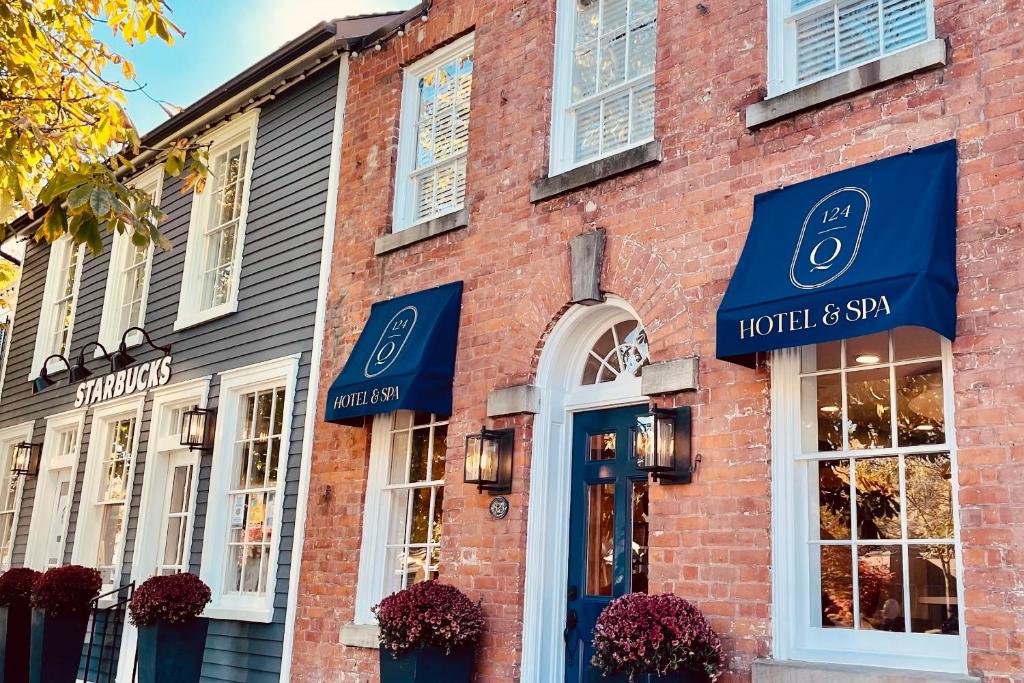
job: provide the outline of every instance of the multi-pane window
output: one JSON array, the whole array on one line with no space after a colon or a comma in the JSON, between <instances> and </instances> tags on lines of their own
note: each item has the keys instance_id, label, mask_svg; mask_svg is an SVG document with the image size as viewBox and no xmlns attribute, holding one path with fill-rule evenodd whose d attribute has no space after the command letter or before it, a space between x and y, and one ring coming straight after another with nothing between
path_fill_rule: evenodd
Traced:
<instances>
[{"instance_id":1,"label":"multi-pane window","mask_svg":"<svg viewBox=\"0 0 1024 683\"><path fill-rule=\"evenodd\" d=\"M384 571L383 595L438 576L442 523L443 494L448 418L421 412L398 411L389 435L388 475L384 490L387 499L386 556Z\"/></svg>"},{"instance_id":2,"label":"multi-pane window","mask_svg":"<svg viewBox=\"0 0 1024 683\"><path fill-rule=\"evenodd\" d=\"M947 408L950 389L940 336L922 328L899 328L891 332L802 348L800 362L800 453L796 461L807 481L807 535L812 627L925 634L959 634L958 585L959 559L954 527L953 477L954 465Z\"/></svg>"},{"instance_id":3,"label":"multi-pane window","mask_svg":"<svg viewBox=\"0 0 1024 683\"><path fill-rule=\"evenodd\" d=\"M0 498L0 566L7 568L10 564L15 532L15 522L17 517L19 478L12 475L11 468L17 444L5 444L3 458L0 458Z\"/></svg>"},{"instance_id":4,"label":"multi-pane window","mask_svg":"<svg viewBox=\"0 0 1024 683\"><path fill-rule=\"evenodd\" d=\"M644 365L649 364L649 346L646 332L637 320L627 320L612 325L597 341L589 351L584 368L581 384L590 385L614 381L621 376L636 376Z\"/></svg>"},{"instance_id":5,"label":"multi-pane window","mask_svg":"<svg viewBox=\"0 0 1024 683\"><path fill-rule=\"evenodd\" d=\"M274 513L278 488L279 469L282 465L282 436L286 391L283 385L244 394L240 398L239 422L234 441L234 462L228 494L230 528L224 592L255 595L263 595L268 591L272 541L277 529Z\"/></svg>"},{"instance_id":6,"label":"multi-pane window","mask_svg":"<svg viewBox=\"0 0 1024 683\"><path fill-rule=\"evenodd\" d=\"M930 0L775 0L780 3L778 14L783 24L780 34L785 36L784 58L786 65L783 88L788 89L812 82L925 41L934 36Z\"/></svg>"},{"instance_id":7,"label":"multi-pane window","mask_svg":"<svg viewBox=\"0 0 1024 683\"><path fill-rule=\"evenodd\" d=\"M466 189L466 173L470 108L474 61L472 36L469 36L410 67L406 73L396 194L395 230L400 230L463 208Z\"/></svg>"},{"instance_id":8,"label":"multi-pane window","mask_svg":"<svg viewBox=\"0 0 1024 683\"><path fill-rule=\"evenodd\" d=\"M69 356L74 322L83 248L73 243L69 237L63 237L50 246L50 259L39 321L37 339L31 371L32 378L39 371L44 361L51 355ZM58 363L46 368L51 372L64 366Z\"/></svg>"},{"instance_id":9,"label":"multi-pane window","mask_svg":"<svg viewBox=\"0 0 1024 683\"><path fill-rule=\"evenodd\" d=\"M559 170L600 158L653 139L655 95L654 81L658 0L561 0L558 11L566 13L571 26L560 33L557 59L559 67L557 75L555 137L552 146L554 165ZM563 136L558 134L564 124Z\"/></svg>"},{"instance_id":10,"label":"multi-pane window","mask_svg":"<svg viewBox=\"0 0 1024 683\"><path fill-rule=\"evenodd\" d=\"M194 465L190 462L183 462L177 459L172 464L165 497L164 518L162 525L162 546L159 550L158 575L167 575L188 571L188 559L186 555L188 544L187 536L191 512L192 481L194 474ZM186 454L185 461L190 458Z\"/></svg>"},{"instance_id":11,"label":"multi-pane window","mask_svg":"<svg viewBox=\"0 0 1024 683\"><path fill-rule=\"evenodd\" d=\"M95 499L99 522L99 531L95 566L102 573L104 585L112 585L115 580L116 565L124 538L127 493L136 426L136 417L127 417L108 423L103 451L103 460L100 466L100 480Z\"/></svg>"}]
</instances>

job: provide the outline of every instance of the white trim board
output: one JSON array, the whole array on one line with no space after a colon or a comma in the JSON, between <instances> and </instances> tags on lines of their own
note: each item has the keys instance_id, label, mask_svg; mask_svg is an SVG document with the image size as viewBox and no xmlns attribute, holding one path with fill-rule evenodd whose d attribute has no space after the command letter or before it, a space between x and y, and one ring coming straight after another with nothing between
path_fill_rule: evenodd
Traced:
<instances>
[{"instance_id":1,"label":"white trim board","mask_svg":"<svg viewBox=\"0 0 1024 683\"><path fill-rule=\"evenodd\" d=\"M10 468L10 462L7 458L11 457L10 448L18 443L25 441L31 443L34 430L34 421L28 421L0 430L0 467ZM11 536L9 554L5 557L0 557L0 569L7 569L11 566L23 501L23 496L25 476L19 476L15 498L10 530Z\"/></svg>"}]
</instances>

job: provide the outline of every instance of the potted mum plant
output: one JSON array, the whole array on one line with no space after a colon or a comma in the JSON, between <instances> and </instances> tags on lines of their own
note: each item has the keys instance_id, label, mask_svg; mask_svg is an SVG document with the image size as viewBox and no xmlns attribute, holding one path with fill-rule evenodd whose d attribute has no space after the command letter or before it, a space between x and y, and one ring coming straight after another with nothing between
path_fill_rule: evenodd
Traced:
<instances>
[{"instance_id":1,"label":"potted mum plant","mask_svg":"<svg viewBox=\"0 0 1024 683\"><path fill-rule=\"evenodd\" d=\"M30 657L30 683L72 683L76 681L92 603L99 594L102 584L101 575L97 570L78 565L69 565L51 569L42 574L34 584L31 602L33 606Z\"/></svg>"},{"instance_id":2,"label":"potted mum plant","mask_svg":"<svg viewBox=\"0 0 1024 683\"><path fill-rule=\"evenodd\" d=\"M5 683L24 683L28 682L31 623L31 597L33 585L40 575L37 571L27 568L12 568L0 576L0 661L3 665L0 669L0 682Z\"/></svg>"},{"instance_id":3,"label":"potted mum plant","mask_svg":"<svg viewBox=\"0 0 1024 683\"><path fill-rule=\"evenodd\" d=\"M633 592L611 601L599 615L594 631L592 664L606 675L626 675L631 683L703 683L716 680L722 671L724 659L720 638L697 608L686 600L671 594L651 595Z\"/></svg>"},{"instance_id":4,"label":"potted mum plant","mask_svg":"<svg viewBox=\"0 0 1024 683\"><path fill-rule=\"evenodd\" d=\"M192 573L180 573L175 575L155 576L145 581L135 592L129 605L130 620L138 629L138 674L140 683L196 683L200 678L209 620L198 616L212 599L209 587Z\"/></svg>"},{"instance_id":5,"label":"potted mum plant","mask_svg":"<svg viewBox=\"0 0 1024 683\"><path fill-rule=\"evenodd\" d=\"M469 683L472 677L475 648L485 627L481 608L455 587L429 580L391 595L372 608L380 629L380 683Z\"/></svg>"}]
</instances>

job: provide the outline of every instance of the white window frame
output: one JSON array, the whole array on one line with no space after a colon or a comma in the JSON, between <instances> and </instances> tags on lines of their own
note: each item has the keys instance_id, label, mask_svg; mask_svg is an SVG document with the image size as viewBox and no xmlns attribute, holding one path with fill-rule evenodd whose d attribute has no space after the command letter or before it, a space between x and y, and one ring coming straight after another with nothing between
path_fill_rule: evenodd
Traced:
<instances>
[{"instance_id":1,"label":"white window frame","mask_svg":"<svg viewBox=\"0 0 1024 683\"><path fill-rule=\"evenodd\" d=\"M575 47L575 38L576 0L557 0L556 13L556 27L549 158L549 176L553 176L647 144L655 139L654 134L597 156L579 161L574 161L574 121L568 110L572 106L571 97L573 78L573 58ZM655 69L650 76L644 76L626 80L621 84L592 97L601 100L618 92L627 91L649 78L656 83L658 29L655 30ZM660 22L661 9L659 0L658 5L658 18Z\"/></svg>"},{"instance_id":2,"label":"white window frame","mask_svg":"<svg viewBox=\"0 0 1024 683\"><path fill-rule=\"evenodd\" d=\"M436 69L465 51L474 49L474 34L471 33L432 53L404 69L399 132L398 157L396 168L392 233L396 233L414 226L461 210L465 205L465 194L460 203L448 211L423 219L415 219L415 205L416 187L412 177L417 171L415 167L416 157L417 129L419 110L419 81L421 77ZM444 165L459 157L454 156L431 166ZM467 158L469 151L467 144L467 150L462 156ZM470 115L472 119L472 98ZM474 80L476 66L474 61Z\"/></svg>"},{"instance_id":3,"label":"white window frame","mask_svg":"<svg viewBox=\"0 0 1024 683\"><path fill-rule=\"evenodd\" d=\"M797 81L796 46L796 21L802 17L820 10L822 6L830 3L835 5L839 0L822 0L795 12L789 12L793 0L768 0L768 68L767 97L771 98L793 91L858 68L863 65L879 61L885 57L916 48L935 37L934 0L926 0L928 36L926 40L874 57L803 82Z\"/></svg>"},{"instance_id":4,"label":"white window frame","mask_svg":"<svg viewBox=\"0 0 1024 683\"><path fill-rule=\"evenodd\" d=\"M12 449L15 445L23 441L31 443L35 423L30 421L5 428L0 431L0 468L10 477ZM25 479L24 475L18 477L15 494L11 525L11 539L8 553L0 559L0 570L6 570L10 568L17 538Z\"/></svg>"},{"instance_id":5,"label":"white window frame","mask_svg":"<svg viewBox=\"0 0 1024 683\"><path fill-rule=\"evenodd\" d=\"M395 411L376 415L372 427L369 465L367 475L363 525L356 595L354 624L367 625L377 624L370 609L385 597L384 577L387 570L387 541L392 493L396 488L408 488L404 485L397 487L389 486L388 480L391 466L392 446L392 433L395 423ZM445 488L445 479L439 481L421 482L424 487L438 488L443 492ZM448 418L436 415L438 423L452 424ZM445 541L442 535L441 544Z\"/></svg>"},{"instance_id":6,"label":"white window frame","mask_svg":"<svg viewBox=\"0 0 1024 683\"><path fill-rule=\"evenodd\" d=\"M119 344L125 331L117 327L123 305L124 279L128 258L132 255L135 248L128 233L115 232L113 236L98 340L111 354ZM162 197L163 181L163 167L158 165L142 173L131 182L132 186L141 189L151 195L154 206L159 206ZM144 270L144 284L137 325L144 328L150 285L154 249L152 243L148 247ZM142 342L142 335L136 332L126 338L127 346L136 346ZM96 347L94 357L103 356L102 350Z\"/></svg>"},{"instance_id":7,"label":"white window frame","mask_svg":"<svg viewBox=\"0 0 1024 683\"><path fill-rule=\"evenodd\" d=\"M56 323L54 308L61 284L57 282L64 261L74 248L78 250L78 264L74 280L71 307L72 312L64 357L70 357L72 345L75 320L85 254L85 245L75 245L70 237L65 235L51 244L43 296L36 336L33 359L28 378L30 382L38 377L44 361L51 355L50 351L54 341L51 333ZM67 368L55 359L47 363L47 370L51 375Z\"/></svg>"},{"instance_id":8,"label":"white window frame","mask_svg":"<svg viewBox=\"0 0 1024 683\"><path fill-rule=\"evenodd\" d=\"M125 520L113 559L113 584L104 584L104 591L118 587L123 571L123 561L133 493L136 462L142 427L146 394L142 394L93 408L85 473L79 502L72 554L72 563L93 566L97 563L95 555L98 546L101 520L96 500L103 474L103 466L108 445L107 430L117 420L135 418L136 422L126 476L125 511Z\"/></svg>"},{"instance_id":9,"label":"white window frame","mask_svg":"<svg viewBox=\"0 0 1024 683\"><path fill-rule=\"evenodd\" d=\"M78 409L47 416L40 465L33 496L33 507L24 565L41 571L46 568L46 553L49 540L47 536L52 524L52 505L57 496L58 472L67 468L71 469L72 500L77 479L87 409ZM59 433L75 430L75 447L73 456L56 452L59 445ZM62 522L64 530L63 545L67 546L67 535L71 509L71 504Z\"/></svg>"},{"instance_id":10,"label":"white window frame","mask_svg":"<svg viewBox=\"0 0 1024 683\"><path fill-rule=\"evenodd\" d=\"M966 674L966 623L964 619L964 594L962 561L957 573L959 636L941 636L926 634L813 627L807 587L813 584L810 564L807 558L806 504L808 484L799 474L806 460L817 457L793 455L801 453L801 397L800 348L789 348L772 352L771 369L772 492L773 638L774 658L779 659ZM942 353L945 429L952 471L953 540L961 559L960 526L951 349L949 342L942 338ZM897 449L874 449L884 454Z\"/></svg>"},{"instance_id":11,"label":"white window frame","mask_svg":"<svg viewBox=\"0 0 1024 683\"><path fill-rule=\"evenodd\" d=\"M251 110L221 126L200 140L200 144L210 144L209 158L214 161L218 154L242 142L249 142L243 182L243 190L235 244L234 268L228 300L223 303L204 310L200 310L200 298L202 294L202 272L206 253L203 234L206 228L216 187L208 187L202 192L193 195L182 283L174 331L185 329L237 311L240 276L256 146L259 110Z\"/></svg>"},{"instance_id":12,"label":"white window frame","mask_svg":"<svg viewBox=\"0 0 1024 683\"><path fill-rule=\"evenodd\" d=\"M200 576L211 588L212 600L204 612L206 617L262 623L272 622L278 581L279 559L285 488L292 455L291 433L300 354L293 355L220 373L217 427L212 455L203 542ZM273 515L278 525L272 535L266 594L262 596L230 594L225 592L225 572L227 567L230 512L229 497L235 457L234 449L242 397L246 394L284 384L285 400L281 437L281 455Z\"/></svg>"}]
</instances>

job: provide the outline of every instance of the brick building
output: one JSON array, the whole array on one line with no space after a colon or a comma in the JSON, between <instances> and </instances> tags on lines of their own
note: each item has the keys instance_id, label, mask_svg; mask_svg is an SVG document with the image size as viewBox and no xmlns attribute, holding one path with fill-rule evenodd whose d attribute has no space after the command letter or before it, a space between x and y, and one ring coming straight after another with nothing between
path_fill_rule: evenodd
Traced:
<instances>
[{"instance_id":1,"label":"brick building","mask_svg":"<svg viewBox=\"0 0 1024 683\"><path fill-rule=\"evenodd\" d=\"M365 407L344 425L318 423L308 492L292 672L296 681L375 681L377 657L370 606L393 589L436 574L482 602L489 628L478 658L478 681L560 682L585 676L588 612L574 594L605 597L628 590L669 591L696 602L726 641L728 680L895 680L1024 680L1024 449L1022 211L1024 207L1024 8L1020 2L782 0L690 3L647 0L436 0L398 17L351 54L335 235L318 412L339 407L328 388L351 358L374 304L462 281L450 415ZM914 263L954 269L959 282L936 287L841 336L822 337L788 318L783 342L751 343L756 317L739 334L757 363L721 357L724 292L742 276L754 301L758 293L757 245L783 244L785 272L802 257L827 271L842 249L824 259L793 244L818 205L795 198L888 174L897 179L862 194L875 202L830 207L860 221L867 254L899 254L906 236L932 236L910 251ZM692 452L701 458L690 485L665 485L639 478L626 452L627 425L651 400L661 408L692 408ZM491 515L492 497L464 480L465 437L483 426L514 430L514 456L507 517ZM608 459L612 480L587 479L588 463ZM847 264L849 279L877 265L864 256ZM791 209L797 224L771 223L771 211ZM584 622L563 635L570 610Z\"/></svg>"}]
</instances>

